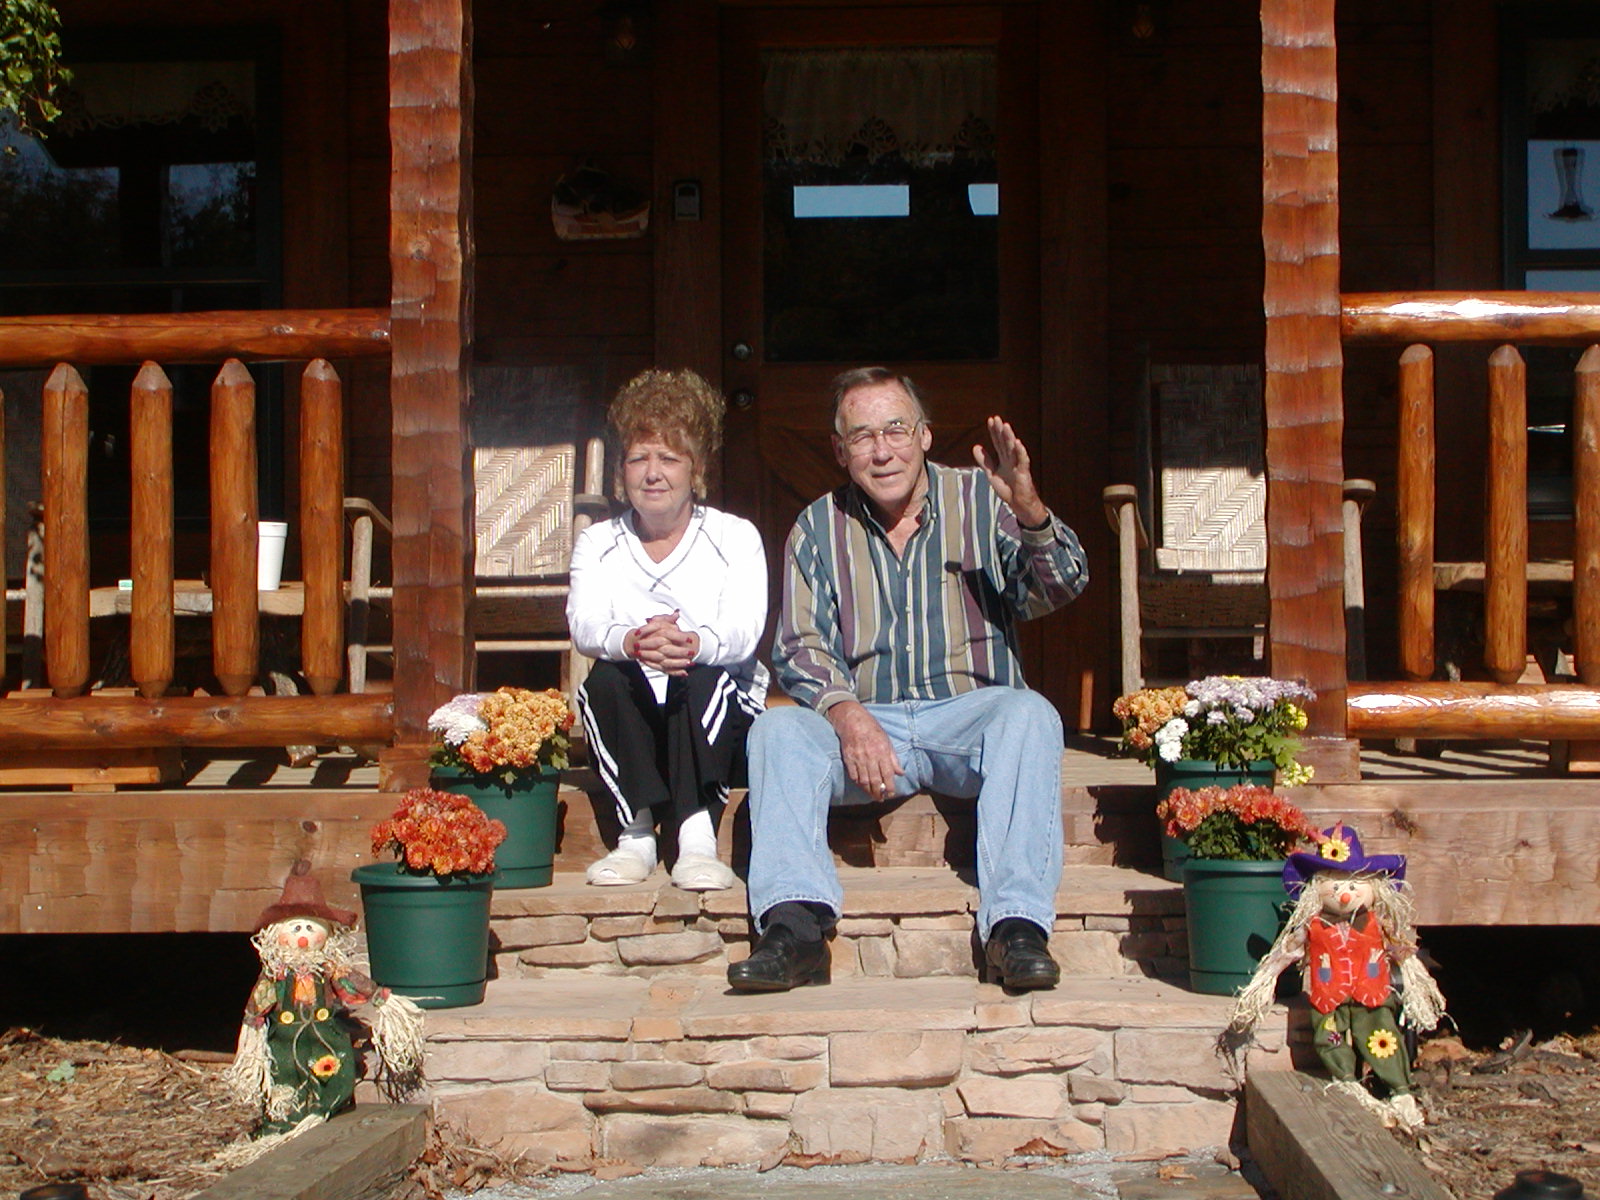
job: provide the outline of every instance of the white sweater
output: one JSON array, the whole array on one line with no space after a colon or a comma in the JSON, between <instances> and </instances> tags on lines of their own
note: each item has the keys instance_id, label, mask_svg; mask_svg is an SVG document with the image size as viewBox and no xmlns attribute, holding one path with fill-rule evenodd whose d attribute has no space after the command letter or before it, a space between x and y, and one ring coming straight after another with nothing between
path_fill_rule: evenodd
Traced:
<instances>
[{"instance_id":1,"label":"white sweater","mask_svg":"<svg viewBox=\"0 0 1600 1200\"><path fill-rule=\"evenodd\" d=\"M584 655L616 661L627 659L623 646L626 635L654 616L677 611L679 628L699 634L696 663L722 667L747 695L759 704L767 692L767 669L754 657L767 617L768 577L761 537L753 523L708 506L697 505L681 541L659 564L646 555L635 530L632 512L586 528L577 539L571 559L567 620L575 648ZM659 699L664 698L667 677L641 664Z\"/></svg>"}]
</instances>

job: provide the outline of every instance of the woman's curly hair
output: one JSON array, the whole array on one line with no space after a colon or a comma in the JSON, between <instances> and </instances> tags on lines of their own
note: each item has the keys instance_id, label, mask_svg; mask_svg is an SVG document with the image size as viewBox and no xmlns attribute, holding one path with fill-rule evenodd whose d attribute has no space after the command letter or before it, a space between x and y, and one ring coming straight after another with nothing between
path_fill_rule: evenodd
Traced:
<instances>
[{"instance_id":1,"label":"woman's curly hair","mask_svg":"<svg viewBox=\"0 0 1600 1200\"><path fill-rule=\"evenodd\" d=\"M634 377L620 389L608 410L608 422L617 468L614 474L614 494L618 500L625 500L622 484L622 462L629 448L643 440L658 439L693 460L693 491L698 500L706 495L706 465L720 452L724 401L720 393L693 370L648 370Z\"/></svg>"}]
</instances>

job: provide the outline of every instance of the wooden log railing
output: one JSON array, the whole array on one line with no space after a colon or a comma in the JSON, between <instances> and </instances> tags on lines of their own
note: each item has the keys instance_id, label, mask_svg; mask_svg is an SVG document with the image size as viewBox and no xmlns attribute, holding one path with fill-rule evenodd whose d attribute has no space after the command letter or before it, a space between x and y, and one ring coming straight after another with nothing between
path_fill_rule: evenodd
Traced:
<instances>
[{"instance_id":1,"label":"wooden log railing","mask_svg":"<svg viewBox=\"0 0 1600 1200\"><path fill-rule=\"evenodd\" d=\"M44 387L41 444L44 521L44 671L51 695L13 693L0 700L0 749L328 743L369 744L387 741L393 728L391 696L336 695L344 659L343 404L340 380L327 357L367 357L387 352L387 314L366 311L225 313L146 317L76 317L0 320L0 367L47 365L64 350L85 364L144 361L130 391L130 672L139 697L89 695L91 598L87 504L88 390L75 366L57 360ZM152 353L172 362L195 362L232 348L211 388L209 572L205 591L211 618L212 669L223 697L172 695L176 671L174 550L173 387ZM301 381L299 541L303 584L284 604L257 589L256 385L242 358L263 361L313 355ZM258 617L264 609L301 614L301 667L310 696L249 695L262 667Z\"/></svg>"},{"instance_id":2,"label":"wooden log railing","mask_svg":"<svg viewBox=\"0 0 1600 1200\"><path fill-rule=\"evenodd\" d=\"M1600 296L1562 292L1349 294L1342 297L1341 333L1348 344L1402 344L1399 363L1398 508L1400 667L1405 683L1352 685L1348 698L1348 730L1357 737L1600 739ZM1488 450L1483 564L1436 564L1434 546L1436 445L1433 353L1426 343L1484 343L1495 347L1488 356ZM1526 364L1513 343L1587 346L1574 374L1574 563L1529 564ZM1541 570L1572 582L1578 684L1517 685L1527 662L1528 584ZM1435 595L1437 588L1464 577L1481 578L1484 595L1484 665L1494 683L1435 682Z\"/></svg>"}]
</instances>

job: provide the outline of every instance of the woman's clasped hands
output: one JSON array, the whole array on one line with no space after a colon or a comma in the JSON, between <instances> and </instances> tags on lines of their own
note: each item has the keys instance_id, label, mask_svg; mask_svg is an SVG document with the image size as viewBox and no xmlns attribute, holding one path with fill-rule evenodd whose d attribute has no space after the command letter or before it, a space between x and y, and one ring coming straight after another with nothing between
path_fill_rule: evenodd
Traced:
<instances>
[{"instance_id":1,"label":"woman's clasped hands","mask_svg":"<svg viewBox=\"0 0 1600 1200\"><path fill-rule=\"evenodd\" d=\"M700 646L699 634L681 629L678 624L679 612L655 615L628 634L624 642L624 652L642 665L669 675L684 675L693 663Z\"/></svg>"}]
</instances>

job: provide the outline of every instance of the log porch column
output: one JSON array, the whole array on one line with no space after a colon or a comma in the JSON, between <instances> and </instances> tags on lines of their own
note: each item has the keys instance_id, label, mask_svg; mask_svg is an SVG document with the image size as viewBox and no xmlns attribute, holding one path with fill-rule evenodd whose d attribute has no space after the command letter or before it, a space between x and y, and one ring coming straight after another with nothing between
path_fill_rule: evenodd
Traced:
<instances>
[{"instance_id":1,"label":"log porch column","mask_svg":"<svg viewBox=\"0 0 1600 1200\"><path fill-rule=\"evenodd\" d=\"M1262 0L1263 220L1268 509L1269 663L1274 676L1304 679L1320 697L1311 708L1307 759L1316 765L1319 781L1359 778L1357 743L1346 739L1346 667L1342 535L1342 402L1335 0Z\"/></svg>"},{"instance_id":2,"label":"log porch column","mask_svg":"<svg viewBox=\"0 0 1600 1200\"><path fill-rule=\"evenodd\" d=\"M389 0L391 347L392 446L394 547L395 745L384 757L383 788L396 790L426 782L426 718L437 705L473 685L474 657L470 618L473 577L472 494L468 422L473 313L471 16L468 0Z\"/></svg>"}]
</instances>

